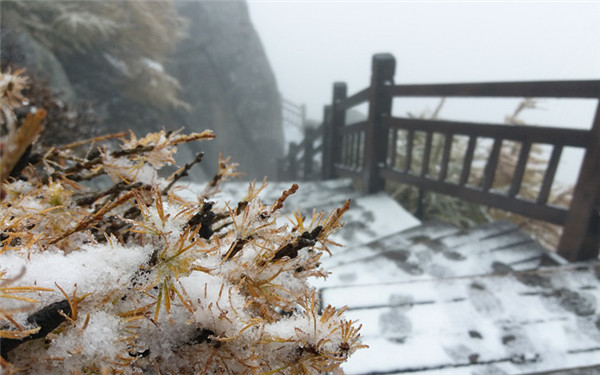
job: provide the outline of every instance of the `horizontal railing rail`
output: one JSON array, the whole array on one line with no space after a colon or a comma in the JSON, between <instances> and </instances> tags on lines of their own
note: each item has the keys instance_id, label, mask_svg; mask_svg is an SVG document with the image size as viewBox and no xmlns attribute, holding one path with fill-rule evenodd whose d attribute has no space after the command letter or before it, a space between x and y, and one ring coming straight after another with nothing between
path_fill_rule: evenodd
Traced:
<instances>
[{"instance_id":1,"label":"horizontal railing rail","mask_svg":"<svg viewBox=\"0 0 600 375\"><path fill-rule=\"evenodd\" d=\"M365 88L367 89L362 90L351 96L346 98L339 103L338 106L346 110L356 106L360 105L369 101L369 88Z\"/></svg>"},{"instance_id":2,"label":"horizontal railing rail","mask_svg":"<svg viewBox=\"0 0 600 375\"><path fill-rule=\"evenodd\" d=\"M348 97L345 83L334 84L332 105L326 106L320 131L322 159L321 178L352 177L366 194L384 190L386 181L412 185L423 191L436 192L563 226L563 232L557 251L570 261L597 258L600 245L600 153L600 80L467 83L408 85L394 85L395 61L390 54L380 54L373 57L371 81L370 86ZM392 116L393 99L418 97L537 98L579 98L596 100L596 114L590 129L585 130L532 125L488 124L430 119L418 119ZM548 202L563 151L566 147L581 149L584 155L569 207L558 207ZM542 180L535 197L525 197L520 194L530 158L536 145L541 145L549 149ZM502 151L507 145L517 150L516 160L510 181L504 186L496 186L496 176L502 165ZM287 168L300 168L301 160L296 157L300 149L304 150L303 161L315 152L314 142L317 133L310 133L301 146L295 146L295 160L290 159ZM346 124L346 111L364 103L368 104L369 112L367 120L351 124ZM452 149L457 139L462 139L464 151L458 159ZM433 139L443 138L443 149L434 152ZM488 155L481 158L480 142L487 142ZM302 165L303 175L317 176L305 169L311 162L305 161Z\"/></svg>"},{"instance_id":3,"label":"horizontal railing rail","mask_svg":"<svg viewBox=\"0 0 600 375\"><path fill-rule=\"evenodd\" d=\"M493 138L501 138L506 140L519 141L528 141L534 143L554 144L558 145L587 148L592 141L589 136L589 131L585 130L530 125L524 126L501 124L486 124L454 121L438 120L426 120L420 119L391 117L384 119L385 125L393 129L401 129L448 134L467 135L473 135L478 137Z\"/></svg>"},{"instance_id":4,"label":"horizontal railing rail","mask_svg":"<svg viewBox=\"0 0 600 375\"><path fill-rule=\"evenodd\" d=\"M389 95L396 97L408 96L413 97L428 97L432 96L437 97L514 97L518 98L525 97L548 98L598 98L598 81L590 80L582 80L580 81L548 81L514 82L469 83L441 84L409 85L400 85L388 86L387 90Z\"/></svg>"}]
</instances>

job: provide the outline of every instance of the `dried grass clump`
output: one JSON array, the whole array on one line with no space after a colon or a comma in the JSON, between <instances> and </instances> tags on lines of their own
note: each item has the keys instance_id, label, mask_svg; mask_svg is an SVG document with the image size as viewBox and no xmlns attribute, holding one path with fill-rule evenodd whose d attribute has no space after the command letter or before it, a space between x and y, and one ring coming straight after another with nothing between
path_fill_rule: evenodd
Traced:
<instances>
[{"instance_id":1,"label":"dried grass clump","mask_svg":"<svg viewBox=\"0 0 600 375\"><path fill-rule=\"evenodd\" d=\"M236 175L234 164L219 159L219 171L195 200L183 199L179 182L201 158L201 154L165 179L156 172L165 165L173 164L173 154L180 143L212 139L211 130L188 135L161 131L141 138L126 132L51 148L36 157L37 162L15 172L14 168L43 126L45 111L39 109L2 136L2 199L0 203L0 310L1 367L6 373L55 374L167 373L172 374L310 374L336 370L359 347L359 327L343 318L343 311L329 306L320 312L317 291L306 282L309 277L326 277L318 261L333 243L327 238L342 226L341 219L350 202L329 214L317 213L307 220L299 211L288 225L278 225L276 219L287 198L299 188L295 184L274 203L266 205L257 197L265 185L250 184L247 195L235 204L213 201L222 181ZM113 185L102 190L90 189L91 182L109 176ZM15 105L2 101L12 111L22 100L14 101ZM21 131L28 126L36 131ZM117 140L120 147L110 147Z\"/></svg>"}]
</instances>

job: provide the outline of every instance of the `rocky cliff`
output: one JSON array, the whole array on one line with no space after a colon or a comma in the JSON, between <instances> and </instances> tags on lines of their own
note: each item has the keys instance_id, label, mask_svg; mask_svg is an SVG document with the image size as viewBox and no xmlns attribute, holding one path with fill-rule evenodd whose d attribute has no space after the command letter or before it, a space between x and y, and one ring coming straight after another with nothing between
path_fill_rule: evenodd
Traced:
<instances>
[{"instance_id":1,"label":"rocky cliff","mask_svg":"<svg viewBox=\"0 0 600 375\"><path fill-rule=\"evenodd\" d=\"M58 13L53 6L40 3L1 1L2 67L12 64L26 67L29 73L46 80L50 86L64 93L66 98L90 102L100 118L98 133L121 131L129 128L138 134L163 128L175 130L184 127L187 132L209 128L218 134L215 141L180 149L179 161L189 160L195 152L205 151L204 173L194 173L197 180L216 170L216 162L219 152L240 163L240 170L252 179L275 175L275 160L283 153L283 137L280 100L275 79L258 36L252 25L245 1L211 2L198 1L152 2L164 7L158 12L147 12L139 2L114 2L123 9L109 9L83 1L85 8L77 8L71 0ZM65 29L71 27L72 46L78 47L65 51L65 46L69 46L69 34L57 43L51 44L44 37ZM79 12L73 19L84 20L84 12L78 9L85 9L86 25L75 25L73 20L60 23L66 16L60 13ZM80 30L95 30L103 37L93 42L82 39ZM177 34L174 30L182 19L187 23L185 33L169 46ZM159 20L166 22L162 34L156 24ZM147 20L131 19L143 11ZM172 9L178 15L166 19ZM154 54L153 43L162 53ZM139 48L134 43L150 44ZM158 40L165 34L171 39ZM181 88L177 93L177 80Z\"/></svg>"}]
</instances>

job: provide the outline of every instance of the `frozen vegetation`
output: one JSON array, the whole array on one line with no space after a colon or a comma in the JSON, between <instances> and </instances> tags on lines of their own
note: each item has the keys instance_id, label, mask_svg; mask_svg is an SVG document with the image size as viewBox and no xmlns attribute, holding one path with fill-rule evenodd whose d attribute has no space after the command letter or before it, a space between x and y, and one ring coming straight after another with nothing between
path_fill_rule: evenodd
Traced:
<instances>
[{"instance_id":1,"label":"frozen vegetation","mask_svg":"<svg viewBox=\"0 0 600 375\"><path fill-rule=\"evenodd\" d=\"M2 74L2 125L7 131L2 138L2 199L0 203L0 309L1 365L6 373L56 374L73 373L121 373L310 374L336 370L361 345L358 325L343 318L343 311L330 306L320 309L317 291L307 280L327 276L319 261L333 243L328 238L342 226L342 215L348 210L349 201L328 214L315 212L306 217L298 211L285 226L276 221L287 198L299 188L294 184L273 201L263 203L258 196L265 184L250 184L244 197L237 202L213 200L223 180L236 175L235 164L220 159L217 174L193 199L182 198L179 181L202 158L202 154L165 179L156 171L172 163L177 145L214 138L211 130L187 135L162 131L138 138L131 132L96 138L48 150L28 149L42 129L46 112L40 108L20 117L14 111L28 101L21 92L28 82L21 72ZM113 186L99 191L85 186L101 176L109 176ZM117 148L110 145L115 139L121 142ZM33 164L23 168L23 159Z\"/></svg>"}]
</instances>

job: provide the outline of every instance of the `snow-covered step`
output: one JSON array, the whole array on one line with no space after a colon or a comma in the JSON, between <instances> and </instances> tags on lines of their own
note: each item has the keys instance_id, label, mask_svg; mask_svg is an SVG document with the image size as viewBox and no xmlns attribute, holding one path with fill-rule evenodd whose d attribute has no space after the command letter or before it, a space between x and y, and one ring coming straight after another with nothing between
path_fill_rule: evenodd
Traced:
<instances>
[{"instance_id":1,"label":"snow-covered step","mask_svg":"<svg viewBox=\"0 0 600 375\"><path fill-rule=\"evenodd\" d=\"M405 229L399 229L386 236L380 238L363 245L349 245L336 251L333 257L327 263L328 267L334 267L365 259L371 257L380 255L381 253L400 252L408 248L419 247L427 247L435 241L442 237L456 233L460 230L453 225L437 220L435 220ZM390 217L389 223L395 222L394 218Z\"/></svg>"},{"instance_id":2,"label":"snow-covered step","mask_svg":"<svg viewBox=\"0 0 600 375\"><path fill-rule=\"evenodd\" d=\"M507 375L534 373L559 369L596 365L600 364L600 264L571 265L513 273L412 281L382 285L342 286L322 289L324 304L349 305L346 318L359 321L363 326L361 332L365 342L371 348L358 351L344 367L347 374L503 374Z\"/></svg>"},{"instance_id":3,"label":"snow-covered step","mask_svg":"<svg viewBox=\"0 0 600 375\"><path fill-rule=\"evenodd\" d=\"M503 273L515 270L535 269L546 262L550 253L523 232L514 224L507 222L498 222L484 225L465 231L440 222L434 221L406 231L390 235L360 246L353 247L335 254L332 258L324 261L325 268L333 273L321 286L375 284L434 278L443 278L494 273Z\"/></svg>"},{"instance_id":4,"label":"snow-covered step","mask_svg":"<svg viewBox=\"0 0 600 375\"><path fill-rule=\"evenodd\" d=\"M332 247L332 259L342 258L345 251L352 248L362 245L398 232L419 226L421 222L409 213L399 204L387 194L383 192L365 196L357 196L351 202L350 209L344 216L344 226L335 234L330 238L344 247Z\"/></svg>"}]
</instances>

